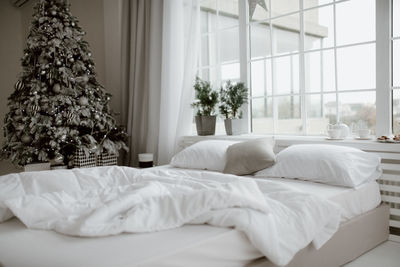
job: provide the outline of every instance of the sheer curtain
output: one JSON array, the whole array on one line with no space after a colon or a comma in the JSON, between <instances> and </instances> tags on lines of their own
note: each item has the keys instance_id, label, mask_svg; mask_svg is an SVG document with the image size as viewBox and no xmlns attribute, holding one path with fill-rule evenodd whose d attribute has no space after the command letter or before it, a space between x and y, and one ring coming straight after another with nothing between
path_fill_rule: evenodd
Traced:
<instances>
[{"instance_id":1,"label":"sheer curtain","mask_svg":"<svg viewBox=\"0 0 400 267\"><path fill-rule=\"evenodd\" d=\"M178 141L181 136L190 134L193 114L190 104L193 97L193 92L192 85L196 74L198 51L200 39L199 37L200 17L199 1L195 0L164 0L163 21L162 58L161 93L160 110L160 128L158 142L158 164L167 164L176 151Z\"/></svg>"},{"instance_id":2,"label":"sheer curtain","mask_svg":"<svg viewBox=\"0 0 400 267\"><path fill-rule=\"evenodd\" d=\"M198 0L124 0L123 12L122 69L122 84L123 90L122 99L123 113L122 119L130 136L129 146L130 150L125 161L127 165L134 166L137 162L137 154L144 152L154 153L156 163L161 164L166 164L174 154L180 137L191 133L191 126L193 114L190 104L193 94L192 86L196 72L199 39L199 26L200 12Z\"/></svg>"}]
</instances>

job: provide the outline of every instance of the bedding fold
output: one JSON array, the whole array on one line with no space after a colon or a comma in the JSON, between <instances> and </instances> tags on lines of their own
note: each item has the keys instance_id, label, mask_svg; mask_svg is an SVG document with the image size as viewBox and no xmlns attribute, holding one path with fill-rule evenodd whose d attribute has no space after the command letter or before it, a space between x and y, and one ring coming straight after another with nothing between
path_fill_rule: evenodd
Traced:
<instances>
[{"instance_id":1,"label":"bedding fold","mask_svg":"<svg viewBox=\"0 0 400 267\"><path fill-rule=\"evenodd\" d=\"M0 206L6 207L28 227L33 229L52 230L68 235L89 237L113 235L124 233L142 233L166 230L176 228L186 224L208 224L221 227L232 227L245 233L253 245L277 265L287 265L298 251L313 241L318 249L331 237L338 228L341 217L340 208L330 201L298 191L294 188L271 181L257 180L219 173L209 173L201 178L197 174L175 175L162 170L141 170L118 167L111 167L100 173L89 169L69 173L74 177L63 183L80 184L72 188L69 184L64 185L70 190L56 190L46 188L48 180L32 178L35 182L35 190L22 186L26 191L11 192L8 197L3 196L0 200ZM6 180L3 175L0 179L0 192L5 191L2 187L10 184L10 178ZM24 178L16 177L15 183L23 183ZM57 171L52 171L55 178ZM41 175L38 171L37 178Z\"/></svg>"}]
</instances>

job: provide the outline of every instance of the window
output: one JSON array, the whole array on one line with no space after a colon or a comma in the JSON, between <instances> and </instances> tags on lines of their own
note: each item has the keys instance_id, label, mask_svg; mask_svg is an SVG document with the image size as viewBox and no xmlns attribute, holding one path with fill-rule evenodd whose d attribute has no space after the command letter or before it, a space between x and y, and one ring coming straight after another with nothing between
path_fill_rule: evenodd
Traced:
<instances>
[{"instance_id":1,"label":"window","mask_svg":"<svg viewBox=\"0 0 400 267\"><path fill-rule=\"evenodd\" d=\"M354 129L361 125L366 125L374 132L388 134L392 124L389 116L393 117L393 131L400 134L400 0L205 0L201 0L201 47L198 76L211 82L215 88L219 88L223 82L229 79L235 81L240 80L246 83L250 89L249 119L252 133L264 134L322 135L329 123L343 122ZM382 22L390 18L392 9L392 31L389 35L390 26ZM224 133L223 124L217 123L217 133ZM392 58L392 76L386 74L391 71L380 66L389 66ZM392 53L387 52L387 47L391 47Z\"/></svg>"},{"instance_id":2,"label":"window","mask_svg":"<svg viewBox=\"0 0 400 267\"><path fill-rule=\"evenodd\" d=\"M297 134L319 135L325 132L327 124L341 121L348 125L367 124L371 129L375 130L375 83L375 0L330 1L292 0L282 0L278 1L266 1L270 17L263 20L250 18L249 25L251 55L250 59L252 112L252 130L256 133Z\"/></svg>"},{"instance_id":3,"label":"window","mask_svg":"<svg viewBox=\"0 0 400 267\"><path fill-rule=\"evenodd\" d=\"M222 83L228 80L235 81L240 81L239 45L239 21L238 17L239 11L238 0L200 0L201 36L199 68L198 75L204 80L210 81L213 87L218 89ZM216 134L225 134L225 130L222 119L221 121L220 117L217 121ZM193 132L195 132L195 126L193 126Z\"/></svg>"}]
</instances>

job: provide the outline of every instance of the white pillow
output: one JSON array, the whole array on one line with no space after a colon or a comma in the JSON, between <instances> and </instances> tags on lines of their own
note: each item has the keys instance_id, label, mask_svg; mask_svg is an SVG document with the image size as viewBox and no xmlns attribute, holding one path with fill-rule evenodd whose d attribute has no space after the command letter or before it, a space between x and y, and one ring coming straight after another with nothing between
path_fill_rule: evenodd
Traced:
<instances>
[{"instance_id":1,"label":"white pillow","mask_svg":"<svg viewBox=\"0 0 400 267\"><path fill-rule=\"evenodd\" d=\"M380 157L371 153L367 153L355 148L342 146L328 145L313 144L309 145L293 145L283 150L277 154L275 165L269 168L260 171L255 174L256 177L269 177L294 178L335 185L350 187L356 187L364 182L378 179L382 173L380 165Z\"/></svg>"},{"instance_id":2,"label":"white pillow","mask_svg":"<svg viewBox=\"0 0 400 267\"><path fill-rule=\"evenodd\" d=\"M205 141L201 141L190 146L175 155L171 160L170 165L181 168L198 169L217 171L222 172L226 164L227 158L227 150L230 145L237 143L236 141L220 140L207 140Z\"/></svg>"}]
</instances>

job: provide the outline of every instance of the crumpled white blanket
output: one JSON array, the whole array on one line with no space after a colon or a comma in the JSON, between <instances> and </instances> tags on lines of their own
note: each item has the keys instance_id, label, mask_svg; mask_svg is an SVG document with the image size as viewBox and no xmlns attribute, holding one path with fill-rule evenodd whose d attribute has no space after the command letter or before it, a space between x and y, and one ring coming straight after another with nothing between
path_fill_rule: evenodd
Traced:
<instances>
[{"instance_id":1,"label":"crumpled white blanket","mask_svg":"<svg viewBox=\"0 0 400 267\"><path fill-rule=\"evenodd\" d=\"M185 224L207 224L223 227L233 227L245 233L253 245L274 263L278 265L287 265L298 251L313 241L316 248L320 247L336 232L341 218L340 209L332 202L300 192L295 189L275 182L252 179L218 173L207 172L199 177L198 173L172 174L166 170L147 171L117 167L110 167L95 178L91 175L100 173L91 170L69 171L74 177L70 182L80 186L67 186L68 190L62 191L46 190L47 179L40 179L41 172L35 173L39 177L35 183L36 189L33 194L14 194L9 198L2 196L2 205L8 208L29 228L38 229L53 230L64 234L78 236L102 236L119 234L123 232L138 233L159 231L179 227ZM113 182L88 183L91 178ZM59 180L56 175L57 171L53 171L54 178L52 182L54 187L55 180ZM0 193L2 190L2 184L3 175L0 179ZM18 177L19 182L23 183L25 179ZM24 191L29 191L25 184ZM69 174L65 170L63 174Z\"/></svg>"}]
</instances>

